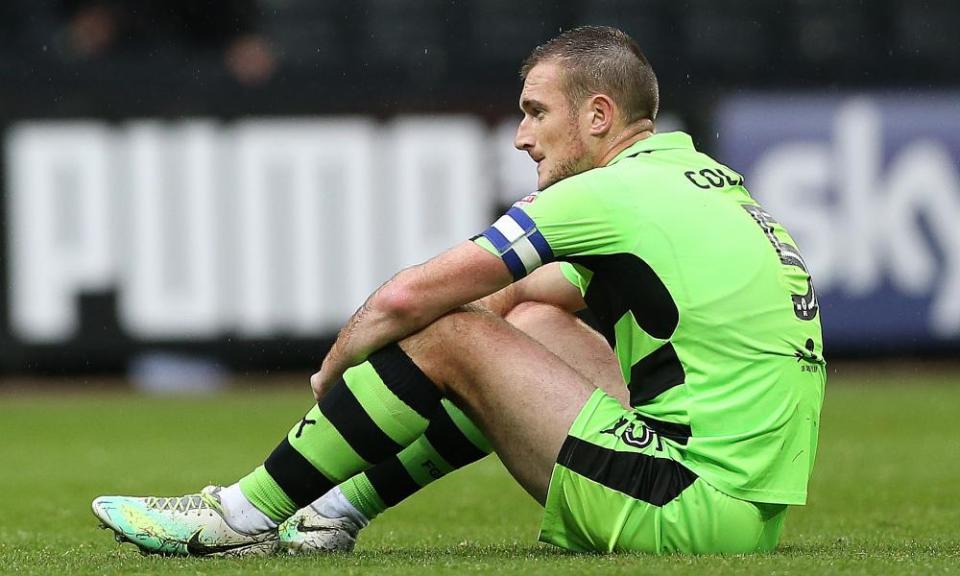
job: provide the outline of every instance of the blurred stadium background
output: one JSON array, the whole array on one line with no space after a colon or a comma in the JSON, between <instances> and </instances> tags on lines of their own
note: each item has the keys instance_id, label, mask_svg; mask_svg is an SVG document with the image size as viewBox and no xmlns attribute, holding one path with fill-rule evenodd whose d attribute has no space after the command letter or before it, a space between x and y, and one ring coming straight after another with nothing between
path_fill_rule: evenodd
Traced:
<instances>
[{"instance_id":1,"label":"blurred stadium background","mask_svg":"<svg viewBox=\"0 0 960 576\"><path fill-rule=\"evenodd\" d=\"M55 573L152 572L194 564L154 564L113 553L108 537L95 533L87 502L100 492L179 493L244 474L309 402L305 384L340 324L368 292L395 272L483 229L503 208L535 188L534 165L512 146L521 59L538 43L576 24L614 24L631 33L645 49L661 80L660 130L686 129L701 148L742 173L755 196L793 232L819 289L830 373L819 462L808 507L792 513L780 555L763 560L606 560L607 572L718 573L747 569L760 573L948 573L960 567L960 510L950 496L960 481L960 228L960 3L955 0L406 0L2 0L0 8L0 441L0 571ZM335 559L326 568L390 567L439 573L463 570L574 573L597 569L596 559L531 552L538 511L490 460L394 512L365 533L357 560ZM233 392L208 398L145 398L125 391L209 391L223 387ZM264 562L244 568L267 573L316 573L317 565ZM235 566L209 563L207 573L236 573Z\"/></svg>"},{"instance_id":2,"label":"blurred stadium background","mask_svg":"<svg viewBox=\"0 0 960 576\"><path fill-rule=\"evenodd\" d=\"M585 23L615 24L638 38L662 80L661 131L679 128L693 133L698 146L744 174L751 191L792 230L808 259L821 299L828 357L953 357L960 349L960 47L954 35L960 4L952 0L631 1L371 0L328 2L305 0L5 0L0 6L0 126L3 150L0 180L0 375L62 375L129 372L144 385L210 381L230 372L303 370L315 367L334 331L365 294L402 266L413 264L482 229L501 208L534 189L534 170L525 155L513 150L519 63L533 46L566 28Z\"/></svg>"}]
</instances>

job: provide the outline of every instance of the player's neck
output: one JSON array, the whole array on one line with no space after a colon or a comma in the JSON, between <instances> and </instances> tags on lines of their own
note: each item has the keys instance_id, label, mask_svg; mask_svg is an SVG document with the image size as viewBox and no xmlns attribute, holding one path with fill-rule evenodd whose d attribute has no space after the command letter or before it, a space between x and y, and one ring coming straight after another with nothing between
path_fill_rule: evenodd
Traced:
<instances>
[{"instance_id":1,"label":"player's neck","mask_svg":"<svg viewBox=\"0 0 960 576\"><path fill-rule=\"evenodd\" d=\"M602 154L597 166L605 166L622 151L628 148L637 142L647 138L654 134L654 128L653 123L648 120L642 120L628 126L612 139L606 152Z\"/></svg>"}]
</instances>

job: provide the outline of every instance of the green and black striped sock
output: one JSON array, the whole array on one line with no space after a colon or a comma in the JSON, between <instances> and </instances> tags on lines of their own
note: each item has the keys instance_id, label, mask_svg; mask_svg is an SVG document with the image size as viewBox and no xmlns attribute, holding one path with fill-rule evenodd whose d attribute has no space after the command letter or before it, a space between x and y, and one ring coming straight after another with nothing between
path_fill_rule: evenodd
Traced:
<instances>
[{"instance_id":1,"label":"green and black striped sock","mask_svg":"<svg viewBox=\"0 0 960 576\"><path fill-rule=\"evenodd\" d=\"M424 433L401 452L370 469L353 477L340 485L341 492L367 519L372 519L384 510L397 504L430 483L453 471L478 460L491 452L491 446L482 433L464 413L445 398Z\"/></svg>"},{"instance_id":2,"label":"green and black striped sock","mask_svg":"<svg viewBox=\"0 0 960 576\"><path fill-rule=\"evenodd\" d=\"M308 504L337 484L370 467L395 455L422 434L439 407L441 396L436 387L398 346L393 344L371 355L368 361L347 371L341 381L295 426L262 465L240 481L240 488L246 498L274 521L281 521Z\"/></svg>"}]
</instances>

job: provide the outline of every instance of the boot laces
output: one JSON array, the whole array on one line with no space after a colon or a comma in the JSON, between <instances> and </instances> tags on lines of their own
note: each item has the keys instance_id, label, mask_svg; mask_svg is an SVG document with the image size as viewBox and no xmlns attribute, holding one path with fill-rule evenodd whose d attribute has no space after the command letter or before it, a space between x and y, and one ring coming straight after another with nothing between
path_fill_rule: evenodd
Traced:
<instances>
[{"instance_id":1,"label":"boot laces","mask_svg":"<svg viewBox=\"0 0 960 576\"><path fill-rule=\"evenodd\" d=\"M146 498L146 502L147 506L163 511L185 512L209 509L220 511L221 507L215 491L209 491L205 490L197 494L193 494L177 497L150 497Z\"/></svg>"}]
</instances>

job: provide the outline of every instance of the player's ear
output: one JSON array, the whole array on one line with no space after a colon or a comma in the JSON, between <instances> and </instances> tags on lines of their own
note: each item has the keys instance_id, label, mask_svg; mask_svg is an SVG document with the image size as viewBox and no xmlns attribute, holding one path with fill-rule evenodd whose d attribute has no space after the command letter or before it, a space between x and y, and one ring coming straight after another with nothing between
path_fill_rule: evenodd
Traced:
<instances>
[{"instance_id":1,"label":"player's ear","mask_svg":"<svg viewBox=\"0 0 960 576\"><path fill-rule=\"evenodd\" d=\"M615 112L615 106L611 98L603 94L596 94L591 96L589 100L590 126L590 134L593 136L604 136L612 129Z\"/></svg>"}]
</instances>

